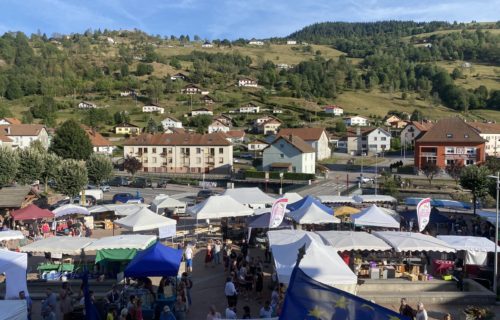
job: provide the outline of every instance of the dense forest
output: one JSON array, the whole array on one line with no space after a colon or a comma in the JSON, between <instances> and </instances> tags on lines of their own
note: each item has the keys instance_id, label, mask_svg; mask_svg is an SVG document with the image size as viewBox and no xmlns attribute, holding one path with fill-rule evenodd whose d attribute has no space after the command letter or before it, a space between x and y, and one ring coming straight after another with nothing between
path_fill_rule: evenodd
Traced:
<instances>
[{"instance_id":1,"label":"dense forest","mask_svg":"<svg viewBox=\"0 0 500 320\"><path fill-rule=\"evenodd\" d=\"M157 72L165 67L172 72L185 72L189 74L189 81L216 92L224 101L224 92L240 77L255 77L264 88L256 97L274 94L278 96L299 98L319 102L323 99L333 99L347 90L368 92L375 90L403 95L410 93L434 105L442 104L452 109L463 111L480 108L500 109L500 92L481 85L468 89L456 84L456 80L464 77L463 70L457 68L450 72L437 65L438 61L467 61L500 67L500 35L488 29L500 27L499 23L474 26L441 22L419 22L387 21L373 23L322 23L312 25L292 34L286 38L331 47L346 53L334 60L306 43L296 49L309 54L308 58L288 68L279 68L275 62L263 59L253 59L244 52L248 42L240 38L232 42L226 39L212 41L219 48L237 48L237 51L213 53L194 48L187 54L167 54L157 48L190 47L203 41L196 35L192 41L189 36L151 36L139 31L128 31L90 30L82 34L47 36L43 34L26 35L20 32L10 32L0 36L0 97L13 101L29 97L29 111L24 113L23 122L30 122L37 119L49 125L54 125L58 110L74 107L74 101L64 97L77 97L84 98L88 95L108 96L124 89L132 88L143 94L147 102L157 102L172 94L175 102L186 99L178 94L185 83L171 80L170 74ZM111 115L93 114L89 118L111 119ZM0 117L9 113L0 100ZM227 105L235 106L234 97L225 99ZM277 38L269 40L268 45L285 41Z\"/></svg>"}]
</instances>

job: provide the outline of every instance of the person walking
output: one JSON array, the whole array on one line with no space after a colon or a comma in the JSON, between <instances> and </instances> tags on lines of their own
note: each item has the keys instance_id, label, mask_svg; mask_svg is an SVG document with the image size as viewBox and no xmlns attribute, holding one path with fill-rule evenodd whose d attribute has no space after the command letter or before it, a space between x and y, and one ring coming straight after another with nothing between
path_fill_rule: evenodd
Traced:
<instances>
[{"instance_id":1,"label":"person walking","mask_svg":"<svg viewBox=\"0 0 500 320\"><path fill-rule=\"evenodd\" d=\"M213 304L210 308L206 318L206 320L217 320L221 319L221 314L217 311L215 306Z\"/></svg>"},{"instance_id":2,"label":"person walking","mask_svg":"<svg viewBox=\"0 0 500 320\"><path fill-rule=\"evenodd\" d=\"M185 272L182 274L181 281L184 283L186 290L187 303L189 307L192 305L191 292L191 288L193 287L193 283L189 276L187 272Z\"/></svg>"},{"instance_id":3,"label":"person walking","mask_svg":"<svg viewBox=\"0 0 500 320\"><path fill-rule=\"evenodd\" d=\"M404 316L408 317L411 319L413 319L414 315L415 312L411 306L407 304L407 302L406 298L402 298L401 301L399 311L400 314Z\"/></svg>"},{"instance_id":4,"label":"person walking","mask_svg":"<svg viewBox=\"0 0 500 320\"><path fill-rule=\"evenodd\" d=\"M167 305L165 305L160 315L159 320L177 320L175 316L170 309L171 308Z\"/></svg>"},{"instance_id":5,"label":"person walking","mask_svg":"<svg viewBox=\"0 0 500 320\"><path fill-rule=\"evenodd\" d=\"M73 293L70 288L68 282L64 282L62 285L62 288L59 294L59 307L60 311L63 316L63 320L70 320L71 318L71 314L73 311L72 295Z\"/></svg>"},{"instance_id":6,"label":"person walking","mask_svg":"<svg viewBox=\"0 0 500 320\"><path fill-rule=\"evenodd\" d=\"M180 297L178 297L176 302L173 307L173 309L175 317L176 320L185 320L188 309L185 301Z\"/></svg>"},{"instance_id":7,"label":"person walking","mask_svg":"<svg viewBox=\"0 0 500 320\"><path fill-rule=\"evenodd\" d=\"M47 319L50 315L48 315L52 312L55 312L56 308L57 301L57 297L55 293L53 293L51 288L47 288L46 291L46 299L42 301L41 314L43 319Z\"/></svg>"},{"instance_id":8,"label":"person walking","mask_svg":"<svg viewBox=\"0 0 500 320\"><path fill-rule=\"evenodd\" d=\"M231 277L227 277L226 279L225 290L224 290L227 301L229 306L236 306L237 304L237 292L234 284Z\"/></svg>"},{"instance_id":9,"label":"person walking","mask_svg":"<svg viewBox=\"0 0 500 320\"><path fill-rule=\"evenodd\" d=\"M418 302L417 305L417 311L415 317L416 320L428 320L428 316L424 306L422 302Z\"/></svg>"},{"instance_id":10,"label":"person walking","mask_svg":"<svg viewBox=\"0 0 500 320\"><path fill-rule=\"evenodd\" d=\"M205 261L205 267L209 267L207 266L212 262L213 256L212 246L211 239L207 244L206 250Z\"/></svg>"},{"instance_id":11,"label":"person walking","mask_svg":"<svg viewBox=\"0 0 500 320\"><path fill-rule=\"evenodd\" d=\"M188 244L186 247L184 255L185 255L185 262L186 272L191 273L192 273L193 268L192 268L193 250L192 246Z\"/></svg>"},{"instance_id":12,"label":"person walking","mask_svg":"<svg viewBox=\"0 0 500 320\"><path fill-rule=\"evenodd\" d=\"M216 240L213 247L213 257L214 265L222 264L221 263L221 249L222 245L220 241L221 240Z\"/></svg>"},{"instance_id":13,"label":"person walking","mask_svg":"<svg viewBox=\"0 0 500 320\"><path fill-rule=\"evenodd\" d=\"M31 320L32 302L31 298L28 296L26 296L25 291L21 291L18 293L20 301L21 300L26 300L27 315L27 319L30 320Z\"/></svg>"}]
</instances>

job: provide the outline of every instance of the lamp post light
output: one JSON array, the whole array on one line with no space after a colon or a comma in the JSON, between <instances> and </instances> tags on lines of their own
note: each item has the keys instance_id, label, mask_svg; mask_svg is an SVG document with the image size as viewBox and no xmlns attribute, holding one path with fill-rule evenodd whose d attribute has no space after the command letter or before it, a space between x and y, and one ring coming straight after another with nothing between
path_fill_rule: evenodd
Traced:
<instances>
[{"instance_id":1,"label":"lamp post light","mask_svg":"<svg viewBox=\"0 0 500 320\"><path fill-rule=\"evenodd\" d=\"M375 164L375 170L374 183L375 195L377 195L377 183L378 167L378 153L376 153L375 156L376 161Z\"/></svg>"},{"instance_id":2,"label":"lamp post light","mask_svg":"<svg viewBox=\"0 0 500 320\"><path fill-rule=\"evenodd\" d=\"M280 187L279 194L282 195L283 195L283 181L284 173L282 172L281 171L279 175L280 179Z\"/></svg>"},{"instance_id":3,"label":"lamp post light","mask_svg":"<svg viewBox=\"0 0 500 320\"><path fill-rule=\"evenodd\" d=\"M496 297L497 295L497 284L498 262L498 239L499 217L499 202L500 180L500 173L498 172L497 171L497 175L491 175L487 177L492 178L496 180L496 219L495 224L496 222L495 229L495 246L494 267L493 291L495 294Z\"/></svg>"}]
</instances>

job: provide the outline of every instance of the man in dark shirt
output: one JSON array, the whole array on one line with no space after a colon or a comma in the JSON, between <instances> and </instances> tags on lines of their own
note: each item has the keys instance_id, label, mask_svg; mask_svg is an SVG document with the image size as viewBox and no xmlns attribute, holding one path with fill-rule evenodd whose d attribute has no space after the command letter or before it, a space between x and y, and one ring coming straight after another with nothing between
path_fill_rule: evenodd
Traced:
<instances>
[{"instance_id":1,"label":"man in dark shirt","mask_svg":"<svg viewBox=\"0 0 500 320\"><path fill-rule=\"evenodd\" d=\"M411 306L408 305L406 299L407 298L402 298L399 310L399 313L404 316L408 317L411 319L415 318L414 317L414 311Z\"/></svg>"}]
</instances>

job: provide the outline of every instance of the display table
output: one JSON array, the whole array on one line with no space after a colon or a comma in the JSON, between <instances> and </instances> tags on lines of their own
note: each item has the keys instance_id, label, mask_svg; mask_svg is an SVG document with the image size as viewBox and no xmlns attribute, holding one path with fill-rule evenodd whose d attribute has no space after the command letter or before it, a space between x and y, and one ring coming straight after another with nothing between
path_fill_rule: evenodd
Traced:
<instances>
[{"instance_id":1,"label":"display table","mask_svg":"<svg viewBox=\"0 0 500 320\"><path fill-rule=\"evenodd\" d=\"M446 273L448 270L453 269L454 263L454 261L448 260L435 260L431 263L433 263L433 269L436 275L437 274L442 275Z\"/></svg>"},{"instance_id":2,"label":"display table","mask_svg":"<svg viewBox=\"0 0 500 320\"><path fill-rule=\"evenodd\" d=\"M66 272L73 272L74 268L74 264L70 264L68 263L60 264L46 263L44 264L40 264L37 268L37 269L40 273L53 271Z\"/></svg>"}]
</instances>

